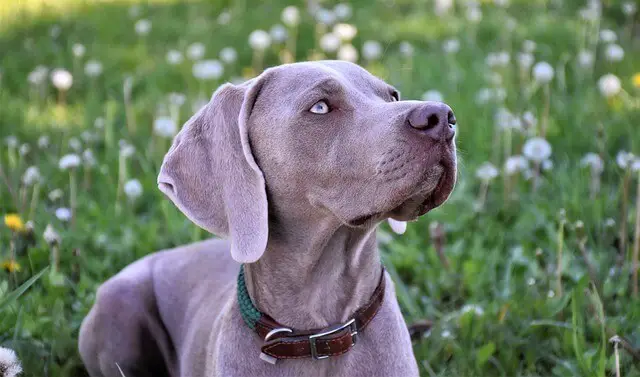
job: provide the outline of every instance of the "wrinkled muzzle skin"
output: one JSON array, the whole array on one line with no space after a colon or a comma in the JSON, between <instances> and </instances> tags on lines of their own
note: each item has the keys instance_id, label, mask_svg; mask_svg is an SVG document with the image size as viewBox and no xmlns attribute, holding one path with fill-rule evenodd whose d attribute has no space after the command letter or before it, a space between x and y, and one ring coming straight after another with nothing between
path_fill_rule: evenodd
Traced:
<instances>
[{"instance_id":1,"label":"wrinkled muzzle skin","mask_svg":"<svg viewBox=\"0 0 640 377\"><path fill-rule=\"evenodd\" d=\"M441 109L453 117L449 107L441 103L417 101L398 101L398 91L358 66L349 63L330 61L312 65L298 64L287 68L286 72L278 68L269 70L248 121L249 139L254 156L264 175L270 203L270 218L286 206L288 213L293 208L308 217L314 212L335 216L344 224L355 227L370 226L389 217L403 221L413 220L444 203L452 191L456 180L456 157L453 125L445 124L451 129L441 132L433 127L428 130L411 127L429 109ZM321 100L329 104L329 112L325 114L314 113L309 110Z\"/></svg>"}]
</instances>

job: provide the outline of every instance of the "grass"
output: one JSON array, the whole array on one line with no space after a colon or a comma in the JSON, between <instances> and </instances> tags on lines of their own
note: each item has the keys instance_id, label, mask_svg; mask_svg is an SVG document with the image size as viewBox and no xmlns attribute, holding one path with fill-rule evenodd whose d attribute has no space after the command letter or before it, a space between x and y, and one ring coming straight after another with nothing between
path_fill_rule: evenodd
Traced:
<instances>
[{"instance_id":1,"label":"grass","mask_svg":"<svg viewBox=\"0 0 640 377\"><path fill-rule=\"evenodd\" d=\"M435 327L415 342L414 348L423 376L611 376L618 366L624 376L640 376L640 299L633 295L632 267L638 173L620 168L615 160L620 151L640 152L640 89L632 83L640 60L637 16L625 17L622 1L604 1L601 17L589 22L580 17L581 2L512 0L507 8L482 0L482 19L477 24L466 20L467 8L459 3L446 15L436 16L432 2L409 0L382 1L354 0L352 22L359 30L352 44L359 49L366 40L378 40L384 49L381 58L358 62L399 88L404 98L420 98L426 90L438 90L457 113L460 180L449 202L410 226L403 236L392 235L387 225L381 225L383 258L397 282L399 300L408 322L431 319ZM0 214L17 213L32 228L14 232L0 225L0 260L9 261L14 253L21 270L0 271L0 345L15 349L23 362L26 376L86 376L76 350L79 325L92 304L97 286L129 263L153 251L209 236L186 220L156 188L155 179L169 140L153 133L154 118L174 115L181 125L193 112L192 106L209 95L224 80L251 75L252 53L246 39L254 28L268 29L279 20L287 1L149 1L132 6L133 1L28 1L0 4ZM195 41L206 45L206 59L215 59L222 48L230 45L238 51L237 63L226 65L223 79L200 82L193 77L189 60L170 66L165 58L169 48L184 51ZM507 156L521 154L524 144L543 129L552 149L550 170L531 168L508 177L503 168ZM521 74L517 59L525 40L535 41L534 60L549 62L556 72L547 89L534 85L528 70ZM38 65L67 68L74 80L63 104L47 77L39 86L30 84L27 77ZM297 39L297 61L319 57L316 47L316 26L311 16L303 11ZM495 120L502 107L520 119L527 110L537 118L537 127L504 131L504 118ZM97 163L93 167L84 163L71 172L58 169L59 158L70 153L80 154L90 148ZM606 60L607 43L597 38L600 29L613 29L625 56L620 62ZM597 81L608 72L619 77L624 90L607 99L601 94ZM580 164L587 152L596 152L605 164L601 175ZM476 169L489 160L500 171L497 177L483 181L476 176ZM506 66L487 67L489 52L509 52L510 60ZM43 179L37 185L24 185L22 177L29 166L37 166ZM141 182L142 196L128 199L123 185L133 178ZM584 48L596 54L593 67L580 68L577 55ZM82 68L90 58L102 63L103 73L89 78ZM187 103L171 114L168 93L185 93ZM146 37L135 34L134 25L141 17L150 20L153 27ZM485 102L477 100L485 88L501 88L505 96ZM278 65L282 44L266 51L265 65ZM452 37L461 43L457 54L443 53L442 43ZM617 367L609 337L622 336ZM73 208L73 220L64 221L55 216L58 208ZM50 223L61 241L46 243L43 234ZM414 56L406 57L398 51L403 40L415 47ZM83 58L74 58L72 48L78 42L87 48ZM131 157L123 157L121 142L136 148ZM32 279L50 264L57 252L59 258L38 281ZM222 26L217 20L225 10L232 21ZM38 147L44 135L49 138L48 147ZM130 83L130 95L124 96L124 82ZM49 194L60 188L61 197Z\"/></svg>"}]
</instances>

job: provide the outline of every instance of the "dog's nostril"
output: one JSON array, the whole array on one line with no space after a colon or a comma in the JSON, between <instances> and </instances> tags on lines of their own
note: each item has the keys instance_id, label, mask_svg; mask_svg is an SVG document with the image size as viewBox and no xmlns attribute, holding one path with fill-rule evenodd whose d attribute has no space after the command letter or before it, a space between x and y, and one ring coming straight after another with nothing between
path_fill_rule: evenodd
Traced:
<instances>
[{"instance_id":1,"label":"dog's nostril","mask_svg":"<svg viewBox=\"0 0 640 377\"><path fill-rule=\"evenodd\" d=\"M455 125L456 125L456 119L452 111L449 111L448 114L448 123L450 126Z\"/></svg>"},{"instance_id":2,"label":"dog's nostril","mask_svg":"<svg viewBox=\"0 0 640 377\"><path fill-rule=\"evenodd\" d=\"M435 114L433 114L429 116L427 120L427 124L426 128L429 129L435 127L439 124L439 119L437 115Z\"/></svg>"}]
</instances>

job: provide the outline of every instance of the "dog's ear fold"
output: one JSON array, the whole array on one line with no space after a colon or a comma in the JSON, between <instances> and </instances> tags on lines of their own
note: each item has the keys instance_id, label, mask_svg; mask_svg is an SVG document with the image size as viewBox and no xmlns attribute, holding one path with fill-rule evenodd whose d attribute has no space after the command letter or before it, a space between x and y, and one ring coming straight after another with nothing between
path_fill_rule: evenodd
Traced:
<instances>
[{"instance_id":1,"label":"dog's ear fold","mask_svg":"<svg viewBox=\"0 0 640 377\"><path fill-rule=\"evenodd\" d=\"M190 220L211 233L230 238L232 258L241 263L256 262L264 253L268 236L268 207L264 177L252 154L248 138L247 123L256 99L267 78L262 76L239 86L228 84L221 86L213 95L211 101L188 121L174 139L171 147L164 158L158 178L158 186Z\"/></svg>"}]
</instances>

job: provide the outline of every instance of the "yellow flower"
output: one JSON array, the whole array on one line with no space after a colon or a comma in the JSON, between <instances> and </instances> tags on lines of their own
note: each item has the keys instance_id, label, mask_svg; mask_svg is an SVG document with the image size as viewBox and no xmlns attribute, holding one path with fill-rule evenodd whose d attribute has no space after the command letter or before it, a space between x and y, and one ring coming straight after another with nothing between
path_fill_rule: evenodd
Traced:
<instances>
[{"instance_id":1,"label":"yellow flower","mask_svg":"<svg viewBox=\"0 0 640 377\"><path fill-rule=\"evenodd\" d=\"M632 82L634 87L636 88L640 88L640 73L637 73L632 76Z\"/></svg>"},{"instance_id":2,"label":"yellow flower","mask_svg":"<svg viewBox=\"0 0 640 377\"><path fill-rule=\"evenodd\" d=\"M18 272L21 270L21 266L14 260L7 260L2 263L2 268L11 273L14 272Z\"/></svg>"},{"instance_id":3,"label":"yellow flower","mask_svg":"<svg viewBox=\"0 0 640 377\"><path fill-rule=\"evenodd\" d=\"M4 218L5 225L10 229L15 232L20 232L24 231L25 227L23 222L19 215L15 214L7 214Z\"/></svg>"}]
</instances>

